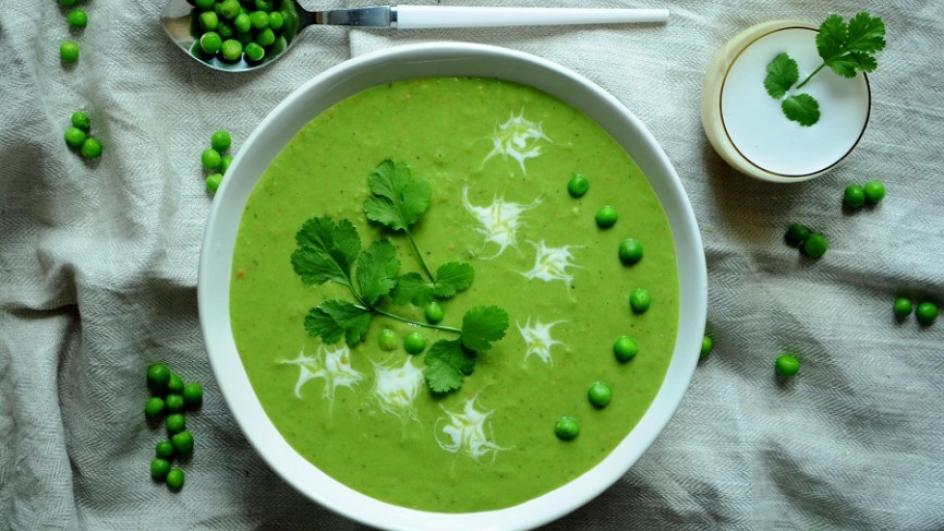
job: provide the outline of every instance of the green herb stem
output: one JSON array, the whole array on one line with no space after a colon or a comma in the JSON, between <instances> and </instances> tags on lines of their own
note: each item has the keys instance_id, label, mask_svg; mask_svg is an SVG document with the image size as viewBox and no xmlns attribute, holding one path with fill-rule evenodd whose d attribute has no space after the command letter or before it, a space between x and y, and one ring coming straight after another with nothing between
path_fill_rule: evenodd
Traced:
<instances>
[{"instance_id":1,"label":"green herb stem","mask_svg":"<svg viewBox=\"0 0 944 531\"><path fill-rule=\"evenodd\" d=\"M431 282L435 282L435 278L431 272L424 259L419 249L411 232L407 229L404 231L409 241L414 252L417 257L424 272Z\"/></svg>"},{"instance_id":2,"label":"green herb stem","mask_svg":"<svg viewBox=\"0 0 944 531\"><path fill-rule=\"evenodd\" d=\"M827 65L824 61L823 63L808 76L795 88L798 90L804 86L817 74Z\"/></svg>"},{"instance_id":3,"label":"green herb stem","mask_svg":"<svg viewBox=\"0 0 944 531\"><path fill-rule=\"evenodd\" d=\"M368 310L379 315L383 316L409 324L437 330L460 334L463 332L460 329L453 327L420 322L416 321L372 307L367 307Z\"/></svg>"}]
</instances>

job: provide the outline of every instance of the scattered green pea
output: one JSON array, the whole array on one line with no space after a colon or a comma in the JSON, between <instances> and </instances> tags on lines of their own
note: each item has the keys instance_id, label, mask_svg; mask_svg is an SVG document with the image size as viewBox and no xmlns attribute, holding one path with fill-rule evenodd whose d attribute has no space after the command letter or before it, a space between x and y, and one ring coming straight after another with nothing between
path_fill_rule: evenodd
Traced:
<instances>
[{"instance_id":1,"label":"scattered green pea","mask_svg":"<svg viewBox=\"0 0 944 531\"><path fill-rule=\"evenodd\" d=\"M217 4L220 16L226 19L232 19L240 13L241 6L238 0L225 0Z\"/></svg>"},{"instance_id":2,"label":"scattered green pea","mask_svg":"<svg viewBox=\"0 0 944 531\"><path fill-rule=\"evenodd\" d=\"M214 132L211 136L211 144L212 148L222 153L230 148L232 142L230 133L225 130L221 129Z\"/></svg>"},{"instance_id":3,"label":"scattered green pea","mask_svg":"<svg viewBox=\"0 0 944 531\"><path fill-rule=\"evenodd\" d=\"M173 456L175 451L171 441L165 440L157 443L155 447L155 456L161 459L170 460Z\"/></svg>"},{"instance_id":4,"label":"scattered green pea","mask_svg":"<svg viewBox=\"0 0 944 531\"><path fill-rule=\"evenodd\" d=\"M222 157L217 149L208 148L201 153L201 161L204 169L211 170L220 169L222 162Z\"/></svg>"},{"instance_id":5,"label":"scattered green pea","mask_svg":"<svg viewBox=\"0 0 944 531\"><path fill-rule=\"evenodd\" d=\"M199 23L201 28L206 31L214 31L218 28L219 22L219 18L216 12L212 11L206 11L201 13L199 17Z\"/></svg>"},{"instance_id":6,"label":"scattered green pea","mask_svg":"<svg viewBox=\"0 0 944 531\"><path fill-rule=\"evenodd\" d=\"M167 477L170 470L171 466L169 461L161 458L156 458L151 461L150 469L151 475L154 480L161 481Z\"/></svg>"},{"instance_id":7,"label":"scattered green pea","mask_svg":"<svg viewBox=\"0 0 944 531\"><path fill-rule=\"evenodd\" d=\"M644 288L636 288L631 294L629 300L630 306L634 314L641 314L646 312L649 308L651 304L651 296L648 290Z\"/></svg>"},{"instance_id":8,"label":"scattered green pea","mask_svg":"<svg viewBox=\"0 0 944 531\"><path fill-rule=\"evenodd\" d=\"M221 49L223 40L220 34L216 32L211 31L203 34L200 38L199 43L202 50L209 55L215 55Z\"/></svg>"},{"instance_id":9,"label":"scattered green pea","mask_svg":"<svg viewBox=\"0 0 944 531\"><path fill-rule=\"evenodd\" d=\"M65 40L60 45L60 56L62 61L69 63L74 63L78 61L80 52L79 46L76 42L69 40Z\"/></svg>"},{"instance_id":10,"label":"scattered green pea","mask_svg":"<svg viewBox=\"0 0 944 531\"><path fill-rule=\"evenodd\" d=\"M65 141L69 147L76 149L81 148L86 138L86 132L79 128L75 127L70 127L66 129L64 136Z\"/></svg>"},{"instance_id":11,"label":"scattered green pea","mask_svg":"<svg viewBox=\"0 0 944 531\"><path fill-rule=\"evenodd\" d=\"M255 42L264 47L270 46L274 43L276 39L275 34L271 28L267 28L262 30L256 35Z\"/></svg>"},{"instance_id":12,"label":"scattered green pea","mask_svg":"<svg viewBox=\"0 0 944 531\"><path fill-rule=\"evenodd\" d=\"M633 359L638 354L638 347L635 341L631 337L623 335L617 339L613 346L613 351L614 355L619 362L624 363Z\"/></svg>"},{"instance_id":13,"label":"scattered green pea","mask_svg":"<svg viewBox=\"0 0 944 531\"><path fill-rule=\"evenodd\" d=\"M184 385L181 395L186 406L191 409L199 408L202 404L203 398L203 390L201 385L195 382L191 382Z\"/></svg>"},{"instance_id":14,"label":"scattered green pea","mask_svg":"<svg viewBox=\"0 0 944 531\"><path fill-rule=\"evenodd\" d=\"M613 206L607 205L600 208L596 214L595 219L598 226L599 227L604 229L612 227L617 222L618 216L616 209Z\"/></svg>"},{"instance_id":15,"label":"scattered green pea","mask_svg":"<svg viewBox=\"0 0 944 531\"><path fill-rule=\"evenodd\" d=\"M639 241L633 238L627 238L622 241L619 246L618 253L619 258L624 265L633 265L639 262L643 257L643 246Z\"/></svg>"},{"instance_id":16,"label":"scattered green pea","mask_svg":"<svg viewBox=\"0 0 944 531\"><path fill-rule=\"evenodd\" d=\"M250 18L251 24L254 29L261 30L268 28L269 24L269 16L266 12L260 11L255 11L250 14Z\"/></svg>"},{"instance_id":17,"label":"scattered green pea","mask_svg":"<svg viewBox=\"0 0 944 531\"><path fill-rule=\"evenodd\" d=\"M700 352L700 358L705 358L710 354L713 349L713 338L707 335L705 335L702 342Z\"/></svg>"},{"instance_id":18,"label":"scattered green pea","mask_svg":"<svg viewBox=\"0 0 944 531\"><path fill-rule=\"evenodd\" d=\"M185 474L180 468L174 467L168 471L166 478L166 482L169 488L174 491L178 491L182 489L185 481Z\"/></svg>"},{"instance_id":19,"label":"scattered green pea","mask_svg":"<svg viewBox=\"0 0 944 531\"><path fill-rule=\"evenodd\" d=\"M396 333L392 329L384 328L378 336L378 345L382 350L389 351L395 350L399 345L399 339Z\"/></svg>"},{"instance_id":20,"label":"scattered green pea","mask_svg":"<svg viewBox=\"0 0 944 531\"><path fill-rule=\"evenodd\" d=\"M232 162L234 157L228 154L222 156L220 171L220 173L225 174L228 170L228 169Z\"/></svg>"},{"instance_id":21,"label":"scattered green pea","mask_svg":"<svg viewBox=\"0 0 944 531\"><path fill-rule=\"evenodd\" d=\"M432 324L436 324L442 321L444 317L444 311L441 305L437 301L432 301L425 307L424 312L425 317L427 321Z\"/></svg>"},{"instance_id":22,"label":"scattered green pea","mask_svg":"<svg viewBox=\"0 0 944 531\"><path fill-rule=\"evenodd\" d=\"M794 355L788 354L783 354L776 359L775 366L777 374L786 378L792 377L798 373L800 366L800 362Z\"/></svg>"},{"instance_id":23,"label":"scattered green pea","mask_svg":"<svg viewBox=\"0 0 944 531\"><path fill-rule=\"evenodd\" d=\"M933 324L939 315L939 308L937 304L927 301L929 302L923 302L918 305L916 311L916 317L919 323L926 326Z\"/></svg>"},{"instance_id":24,"label":"scattered green pea","mask_svg":"<svg viewBox=\"0 0 944 531\"><path fill-rule=\"evenodd\" d=\"M912 313L913 309L913 302L909 299L905 297L899 297L895 299L893 307L894 315L900 318L904 318L908 316Z\"/></svg>"},{"instance_id":25,"label":"scattered green pea","mask_svg":"<svg viewBox=\"0 0 944 531\"><path fill-rule=\"evenodd\" d=\"M796 223L790 225L785 235L785 239L789 246L800 247L812 233L811 229L805 225Z\"/></svg>"},{"instance_id":26,"label":"scattered green pea","mask_svg":"<svg viewBox=\"0 0 944 531\"><path fill-rule=\"evenodd\" d=\"M242 57L243 47L239 40L232 39L228 39L223 41L221 48L221 54L224 60L232 62L238 61Z\"/></svg>"},{"instance_id":27,"label":"scattered green pea","mask_svg":"<svg viewBox=\"0 0 944 531\"><path fill-rule=\"evenodd\" d=\"M85 112L81 111L75 111L71 116L71 120L72 126L80 129L86 132L90 130L91 121L89 116Z\"/></svg>"},{"instance_id":28,"label":"scattered green pea","mask_svg":"<svg viewBox=\"0 0 944 531\"><path fill-rule=\"evenodd\" d=\"M556 422L554 430L556 435L559 439L567 441L575 439L579 434L579 425L576 418L569 416L561 416Z\"/></svg>"},{"instance_id":29,"label":"scattered green pea","mask_svg":"<svg viewBox=\"0 0 944 531\"><path fill-rule=\"evenodd\" d=\"M95 159L101 156L102 150L102 145L98 139L88 136L83 143L80 149L80 155L87 160Z\"/></svg>"},{"instance_id":30,"label":"scattered green pea","mask_svg":"<svg viewBox=\"0 0 944 531\"><path fill-rule=\"evenodd\" d=\"M205 180L206 189L208 194L215 194L219 187L223 178L223 174L219 173L214 173L207 176Z\"/></svg>"},{"instance_id":31,"label":"scattered green pea","mask_svg":"<svg viewBox=\"0 0 944 531\"><path fill-rule=\"evenodd\" d=\"M152 397L147 400L145 407L145 415L148 420L154 420L160 417L165 411L165 401L159 397Z\"/></svg>"},{"instance_id":32,"label":"scattered green pea","mask_svg":"<svg viewBox=\"0 0 944 531\"><path fill-rule=\"evenodd\" d=\"M410 332L404 339L404 348L409 354L416 355L422 353L426 348L426 339L418 332Z\"/></svg>"},{"instance_id":33,"label":"scattered green pea","mask_svg":"<svg viewBox=\"0 0 944 531\"><path fill-rule=\"evenodd\" d=\"M192 454L194 449L194 439L192 433L186 429L173 435L170 440L174 449L177 454L186 456Z\"/></svg>"},{"instance_id":34,"label":"scattered green pea","mask_svg":"<svg viewBox=\"0 0 944 531\"><path fill-rule=\"evenodd\" d=\"M810 234L810 235L803 244L802 250L805 255L811 258L817 259L822 257L827 251L828 247L828 243L824 235L820 233L815 232Z\"/></svg>"},{"instance_id":35,"label":"scattered green pea","mask_svg":"<svg viewBox=\"0 0 944 531\"><path fill-rule=\"evenodd\" d=\"M166 388L168 393L172 393L179 394L182 392L184 386L183 381L180 376L172 372L171 372L168 380Z\"/></svg>"},{"instance_id":36,"label":"scattered green pea","mask_svg":"<svg viewBox=\"0 0 944 531\"><path fill-rule=\"evenodd\" d=\"M146 378L148 387L154 392L163 392L166 388L168 382L170 378L171 373L168 367L162 363L156 363L149 365L146 372L147 376Z\"/></svg>"},{"instance_id":37,"label":"scattered green pea","mask_svg":"<svg viewBox=\"0 0 944 531\"><path fill-rule=\"evenodd\" d=\"M243 13L241 13L234 18L233 25L235 30L240 33L248 33L252 28L250 15Z\"/></svg>"},{"instance_id":38,"label":"scattered green pea","mask_svg":"<svg viewBox=\"0 0 944 531\"><path fill-rule=\"evenodd\" d=\"M168 415L165 421L166 427L169 434L174 435L186 429L186 421L184 415L180 413L173 413L175 414Z\"/></svg>"},{"instance_id":39,"label":"scattered green pea","mask_svg":"<svg viewBox=\"0 0 944 531\"><path fill-rule=\"evenodd\" d=\"M249 61L257 62L261 61L265 56L265 50L262 44L258 42L247 42L244 47L244 52L247 57Z\"/></svg>"},{"instance_id":40,"label":"scattered green pea","mask_svg":"<svg viewBox=\"0 0 944 531\"><path fill-rule=\"evenodd\" d=\"M855 209L861 208L866 203L865 189L860 185L855 183L851 183L844 189L843 202L847 207Z\"/></svg>"},{"instance_id":41,"label":"scattered green pea","mask_svg":"<svg viewBox=\"0 0 944 531\"><path fill-rule=\"evenodd\" d=\"M281 13L276 11L269 14L269 27L275 31L279 31L284 25L284 17Z\"/></svg>"},{"instance_id":42,"label":"scattered green pea","mask_svg":"<svg viewBox=\"0 0 944 531\"><path fill-rule=\"evenodd\" d=\"M81 29L86 27L88 22L88 17L86 12L79 8L74 8L69 11L67 15L67 21L70 27L77 29Z\"/></svg>"},{"instance_id":43,"label":"scattered green pea","mask_svg":"<svg viewBox=\"0 0 944 531\"><path fill-rule=\"evenodd\" d=\"M574 198L579 198L584 196L589 191L589 180L583 175L579 173L574 173L569 180L567 186L569 194Z\"/></svg>"},{"instance_id":44,"label":"scattered green pea","mask_svg":"<svg viewBox=\"0 0 944 531\"><path fill-rule=\"evenodd\" d=\"M177 394L168 394L165 398L165 402L168 411L172 413L176 413L182 411L184 407L184 399L181 395Z\"/></svg>"},{"instance_id":45,"label":"scattered green pea","mask_svg":"<svg viewBox=\"0 0 944 531\"><path fill-rule=\"evenodd\" d=\"M588 400L595 408L604 408L610 403L612 396L612 389L607 384L598 381L593 383L588 390Z\"/></svg>"},{"instance_id":46,"label":"scattered green pea","mask_svg":"<svg viewBox=\"0 0 944 531\"><path fill-rule=\"evenodd\" d=\"M864 189L865 199L868 203L873 205L877 204L883 200L886 194L886 189L883 183L877 180L871 180L866 183Z\"/></svg>"}]
</instances>

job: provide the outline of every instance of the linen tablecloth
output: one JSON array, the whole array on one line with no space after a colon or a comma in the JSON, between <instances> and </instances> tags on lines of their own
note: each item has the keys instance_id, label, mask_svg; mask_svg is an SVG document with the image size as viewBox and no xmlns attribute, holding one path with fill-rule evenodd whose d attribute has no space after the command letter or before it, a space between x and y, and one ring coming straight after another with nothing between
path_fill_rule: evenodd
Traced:
<instances>
[{"instance_id":1,"label":"linen tablecloth","mask_svg":"<svg viewBox=\"0 0 944 531\"><path fill-rule=\"evenodd\" d=\"M322 28L307 31L283 60L259 73L221 76L189 60L165 38L158 23L161 1L96 0L87 4L90 26L77 38L82 48L79 64L65 69L58 60L58 42L70 33L56 1L0 0L0 529L355 529L359 526L306 499L278 478L248 446L213 381L198 324L195 285L201 239L211 200L204 191L199 156L215 128L231 129L236 147L282 98L314 75L352 56L399 43L446 39L498 44L536 54L575 69L611 92L646 123L676 166L696 212L706 246L710 283L709 322L718 346L700 368L671 423L627 475L598 499L549 527L553 529L944 529L944 321L926 329L893 320L890 302L899 291L944 299L944 61L944 2L937 0L858 1L764 0L665 2L673 14L668 26L492 30L400 33ZM701 83L710 55L736 32L761 21L786 17L817 23L833 10L848 16L864 8L885 18L890 44L871 80L874 99L871 122L859 148L842 168L807 184L780 186L751 181L728 168L709 147L698 120ZM157 436L142 420L144 367L154 359L165 359L184 376L207 383L203 411L187 418L198 440L184 491L175 495L151 482L147 470ZM67 150L62 138L72 110L88 109L94 133L105 145L103 158L89 165ZM783 229L796 220L824 230L832 246L824 259L808 264L782 242ZM890 192L879 208L843 215L839 201L846 182L882 178ZM517 6L656 7L659 3L628 0L517 0ZM779 385L773 375L772 361L781 350L799 351L804 367L790 385ZM448 5L504 5L499 1L443 0ZM342 7L364 3L325 2L321 6Z\"/></svg>"}]
</instances>

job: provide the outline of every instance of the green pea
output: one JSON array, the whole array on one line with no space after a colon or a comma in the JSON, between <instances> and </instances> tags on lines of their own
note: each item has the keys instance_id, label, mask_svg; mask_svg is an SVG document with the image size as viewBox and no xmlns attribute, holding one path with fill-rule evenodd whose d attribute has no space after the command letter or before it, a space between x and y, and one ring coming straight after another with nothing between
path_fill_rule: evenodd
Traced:
<instances>
[{"instance_id":1,"label":"green pea","mask_svg":"<svg viewBox=\"0 0 944 531\"><path fill-rule=\"evenodd\" d=\"M404 348L409 354L416 355L422 353L426 348L426 339L418 332L412 332L407 334L403 342Z\"/></svg>"},{"instance_id":2,"label":"green pea","mask_svg":"<svg viewBox=\"0 0 944 531\"><path fill-rule=\"evenodd\" d=\"M202 50L209 55L214 55L220 50L223 41L221 35L216 32L211 31L203 34L200 38L199 43Z\"/></svg>"},{"instance_id":3,"label":"green pea","mask_svg":"<svg viewBox=\"0 0 944 531\"><path fill-rule=\"evenodd\" d=\"M567 185L568 193L574 198L579 198L584 196L589 191L589 180L583 175L579 173L574 173L569 180Z\"/></svg>"},{"instance_id":4,"label":"green pea","mask_svg":"<svg viewBox=\"0 0 944 531\"><path fill-rule=\"evenodd\" d=\"M785 239L789 246L800 247L812 233L811 229L805 225L796 223L790 225L785 235Z\"/></svg>"},{"instance_id":5,"label":"green pea","mask_svg":"<svg viewBox=\"0 0 944 531\"><path fill-rule=\"evenodd\" d=\"M171 371L167 384L167 389L168 393L180 394L182 392L184 385L182 380L180 376L172 372Z\"/></svg>"},{"instance_id":6,"label":"green pea","mask_svg":"<svg viewBox=\"0 0 944 531\"><path fill-rule=\"evenodd\" d=\"M916 317L919 323L926 326L932 325L939 315L939 309L938 305L932 302L923 302L917 306L916 313Z\"/></svg>"},{"instance_id":7,"label":"green pea","mask_svg":"<svg viewBox=\"0 0 944 531\"><path fill-rule=\"evenodd\" d=\"M425 317L427 321L432 324L436 324L442 321L444 317L444 311L441 305L437 301L432 301L425 307L424 312Z\"/></svg>"},{"instance_id":8,"label":"green pea","mask_svg":"<svg viewBox=\"0 0 944 531\"><path fill-rule=\"evenodd\" d=\"M229 149L232 141L230 133L225 130L221 129L214 132L211 136L211 147L221 153Z\"/></svg>"},{"instance_id":9,"label":"green pea","mask_svg":"<svg viewBox=\"0 0 944 531\"><path fill-rule=\"evenodd\" d=\"M270 46L274 43L276 38L274 33L271 28L266 28L258 33L255 39L255 42L264 47Z\"/></svg>"},{"instance_id":10,"label":"green pea","mask_svg":"<svg viewBox=\"0 0 944 531\"><path fill-rule=\"evenodd\" d=\"M194 4L198 9L203 10L207 10L214 9L215 4L217 0L194 0Z\"/></svg>"},{"instance_id":11,"label":"green pea","mask_svg":"<svg viewBox=\"0 0 944 531\"><path fill-rule=\"evenodd\" d=\"M221 48L221 54L224 60L232 62L238 61L242 56L243 47L239 40L232 39L228 39L223 41Z\"/></svg>"},{"instance_id":12,"label":"green pea","mask_svg":"<svg viewBox=\"0 0 944 531\"><path fill-rule=\"evenodd\" d=\"M272 0L255 0L254 4L257 9L262 11L269 12L273 10L274 6Z\"/></svg>"},{"instance_id":13,"label":"green pea","mask_svg":"<svg viewBox=\"0 0 944 531\"><path fill-rule=\"evenodd\" d=\"M598 226L599 227L604 229L612 227L617 222L618 216L616 209L613 206L607 205L600 208L596 214L595 219Z\"/></svg>"},{"instance_id":14,"label":"green pea","mask_svg":"<svg viewBox=\"0 0 944 531\"><path fill-rule=\"evenodd\" d=\"M630 294L629 301L633 313L638 314L645 313L649 308L651 304L651 296L648 290L644 288L637 288Z\"/></svg>"},{"instance_id":15,"label":"green pea","mask_svg":"<svg viewBox=\"0 0 944 531\"><path fill-rule=\"evenodd\" d=\"M222 162L222 157L217 149L208 148L201 153L201 161L204 169L211 170L220 169Z\"/></svg>"},{"instance_id":16,"label":"green pea","mask_svg":"<svg viewBox=\"0 0 944 531\"><path fill-rule=\"evenodd\" d=\"M217 31L222 41L223 40L232 38L237 34L231 23L224 21L220 21Z\"/></svg>"},{"instance_id":17,"label":"green pea","mask_svg":"<svg viewBox=\"0 0 944 531\"><path fill-rule=\"evenodd\" d=\"M233 160L234 156L226 154L228 155L223 155L221 162L220 173L225 174L230 166Z\"/></svg>"},{"instance_id":18,"label":"green pea","mask_svg":"<svg viewBox=\"0 0 944 531\"><path fill-rule=\"evenodd\" d=\"M165 422L167 430L170 435L176 434L186 429L186 423L184 415L180 413L174 413L167 416Z\"/></svg>"},{"instance_id":19,"label":"green pea","mask_svg":"<svg viewBox=\"0 0 944 531\"><path fill-rule=\"evenodd\" d=\"M146 373L147 386L154 392L163 392L170 378L171 373L168 367L162 363L155 363L148 366Z\"/></svg>"},{"instance_id":20,"label":"green pea","mask_svg":"<svg viewBox=\"0 0 944 531\"><path fill-rule=\"evenodd\" d=\"M152 397L147 400L145 407L145 415L148 420L154 420L164 413L165 409L165 401L159 397Z\"/></svg>"},{"instance_id":21,"label":"green pea","mask_svg":"<svg viewBox=\"0 0 944 531\"><path fill-rule=\"evenodd\" d=\"M65 141L69 147L77 149L81 147L85 140L87 135L82 129L75 127L70 127L66 129L64 136Z\"/></svg>"},{"instance_id":22,"label":"green pea","mask_svg":"<svg viewBox=\"0 0 944 531\"><path fill-rule=\"evenodd\" d=\"M176 413L182 411L184 407L184 400L182 396L178 394L169 394L165 397L165 401L167 408L167 410L172 413Z\"/></svg>"},{"instance_id":23,"label":"green pea","mask_svg":"<svg viewBox=\"0 0 944 531\"><path fill-rule=\"evenodd\" d=\"M382 350L389 351L395 350L398 347L399 339L396 333L392 330L386 328L382 330L378 336L378 345Z\"/></svg>"},{"instance_id":24,"label":"green pea","mask_svg":"<svg viewBox=\"0 0 944 531\"><path fill-rule=\"evenodd\" d=\"M233 25L236 31L240 33L247 33L252 29L251 20L249 14L241 13L234 18Z\"/></svg>"},{"instance_id":25,"label":"green pea","mask_svg":"<svg viewBox=\"0 0 944 531\"><path fill-rule=\"evenodd\" d=\"M151 476L154 480L161 481L167 477L171 467L170 462L161 458L156 458L151 461L150 470Z\"/></svg>"},{"instance_id":26,"label":"green pea","mask_svg":"<svg viewBox=\"0 0 944 531\"><path fill-rule=\"evenodd\" d=\"M269 27L275 31L279 31L284 25L284 16L278 11L269 13Z\"/></svg>"},{"instance_id":27,"label":"green pea","mask_svg":"<svg viewBox=\"0 0 944 531\"><path fill-rule=\"evenodd\" d=\"M904 318L908 316L912 313L913 309L913 304L911 300L905 297L899 297L895 299L893 307L894 315L900 318Z\"/></svg>"},{"instance_id":28,"label":"green pea","mask_svg":"<svg viewBox=\"0 0 944 531\"><path fill-rule=\"evenodd\" d=\"M91 122L90 118L85 112L81 111L75 111L71 116L71 120L72 126L80 129L86 132L90 131L90 126Z\"/></svg>"},{"instance_id":29,"label":"green pea","mask_svg":"<svg viewBox=\"0 0 944 531\"><path fill-rule=\"evenodd\" d=\"M813 231L803 244L802 251L808 257L816 259L820 258L827 252L828 244L825 235Z\"/></svg>"},{"instance_id":30,"label":"green pea","mask_svg":"<svg viewBox=\"0 0 944 531\"><path fill-rule=\"evenodd\" d=\"M212 195L216 193L220 185L223 178L223 174L219 173L214 173L206 176L205 182L207 193Z\"/></svg>"},{"instance_id":31,"label":"green pea","mask_svg":"<svg viewBox=\"0 0 944 531\"><path fill-rule=\"evenodd\" d=\"M70 9L67 15L67 21L70 27L77 29L86 28L88 21L88 17L86 12L80 8Z\"/></svg>"},{"instance_id":32,"label":"green pea","mask_svg":"<svg viewBox=\"0 0 944 531\"><path fill-rule=\"evenodd\" d=\"M800 362L794 355L788 354L783 354L776 359L775 364L775 368L778 375L787 378L794 376L798 373L800 366Z\"/></svg>"},{"instance_id":33,"label":"green pea","mask_svg":"<svg viewBox=\"0 0 944 531\"><path fill-rule=\"evenodd\" d=\"M613 351L614 355L619 362L624 363L633 359L638 354L638 347L635 341L631 337L623 335L617 339L613 346Z\"/></svg>"},{"instance_id":34,"label":"green pea","mask_svg":"<svg viewBox=\"0 0 944 531\"><path fill-rule=\"evenodd\" d=\"M569 416L561 416L555 424L554 432L559 439L567 441L575 439L579 434L579 425L576 418Z\"/></svg>"},{"instance_id":35,"label":"green pea","mask_svg":"<svg viewBox=\"0 0 944 531\"><path fill-rule=\"evenodd\" d=\"M170 440L176 453L180 455L191 455L194 449L194 439L192 434L189 430L184 430L172 436Z\"/></svg>"},{"instance_id":36,"label":"green pea","mask_svg":"<svg viewBox=\"0 0 944 531\"><path fill-rule=\"evenodd\" d=\"M245 44L244 50L245 54L250 61L257 62L261 61L265 56L265 50L261 44L257 42L249 42Z\"/></svg>"},{"instance_id":37,"label":"green pea","mask_svg":"<svg viewBox=\"0 0 944 531\"><path fill-rule=\"evenodd\" d=\"M843 200L844 203L847 207L855 209L861 208L865 204L866 198L864 189L861 185L854 183L847 185L844 191Z\"/></svg>"},{"instance_id":38,"label":"green pea","mask_svg":"<svg viewBox=\"0 0 944 531\"><path fill-rule=\"evenodd\" d=\"M708 356L711 352L713 348L713 338L707 335L705 335L702 342L700 352L700 358L704 358Z\"/></svg>"},{"instance_id":39,"label":"green pea","mask_svg":"<svg viewBox=\"0 0 944 531\"><path fill-rule=\"evenodd\" d=\"M612 396L612 389L607 384L598 381L593 383L588 390L588 400L595 408L604 408L610 403Z\"/></svg>"},{"instance_id":40,"label":"green pea","mask_svg":"<svg viewBox=\"0 0 944 531\"><path fill-rule=\"evenodd\" d=\"M74 63L78 61L80 52L79 46L76 42L69 40L65 40L60 45L60 56L62 61L69 63Z\"/></svg>"},{"instance_id":41,"label":"green pea","mask_svg":"<svg viewBox=\"0 0 944 531\"><path fill-rule=\"evenodd\" d=\"M83 158L90 160L100 157L102 152L102 145L99 140L93 137L89 136L84 141L80 149L80 153Z\"/></svg>"},{"instance_id":42,"label":"green pea","mask_svg":"<svg viewBox=\"0 0 944 531\"><path fill-rule=\"evenodd\" d=\"M217 4L219 11L219 15L226 19L232 19L240 13L241 6L238 0L225 0L222 2Z\"/></svg>"},{"instance_id":43,"label":"green pea","mask_svg":"<svg viewBox=\"0 0 944 531\"><path fill-rule=\"evenodd\" d=\"M883 200L886 194L886 189L883 183L877 180L871 180L866 183L864 189L865 199L868 203L873 205L877 204Z\"/></svg>"},{"instance_id":44,"label":"green pea","mask_svg":"<svg viewBox=\"0 0 944 531\"><path fill-rule=\"evenodd\" d=\"M219 24L219 18L216 12L212 11L206 11L200 14L199 21L200 27L206 31L212 31L216 30Z\"/></svg>"},{"instance_id":45,"label":"green pea","mask_svg":"<svg viewBox=\"0 0 944 531\"><path fill-rule=\"evenodd\" d=\"M155 453L156 457L167 460L170 460L173 456L175 451L171 441L165 440L157 443L155 447Z\"/></svg>"},{"instance_id":46,"label":"green pea","mask_svg":"<svg viewBox=\"0 0 944 531\"><path fill-rule=\"evenodd\" d=\"M620 243L618 251L619 258L624 265L633 265L639 262L643 257L643 246L639 241L633 238L627 238Z\"/></svg>"},{"instance_id":47,"label":"green pea","mask_svg":"<svg viewBox=\"0 0 944 531\"><path fill-rule=\"evenodd\" d=\"M178 491L182 489L185 481L185 474L180 468L174 467L169 470L166 476L166 482L169 488L174 491Z\"/></svg>"},{"instance_id":48,"label":"green pea","mask_svg":"<svg viewBox=\"0 0 944 531\"><path fill-rule=\"evenodd\" d=\"M58 0L58 2L59 6L64 7L70 7L74 6L77 2L77 0Z\"/></svg>"},{"instance_id":49,"label":"green pea","mask_svg":"<svg viewBox=\"0 0 944 531\"><path fill-rule=\"evenodd\" d=\"M191 409L199 408L202 404L203 398L203 390L201 384L194 382L190 382L185 385L182 391L182 398L186 406Z\"/></svg>"},{"instance_id":50,"label":"green pea","mask_svg":"<svg viewBox=\"0 0 944 531\"><path fill-rule=\"evenodd\" d=\"M260 11L255 11L250 14L250 18L252 27L258 30L262 30L268 28L269 24L269 16L266 12Z\"/></svg>"}]
</instances>

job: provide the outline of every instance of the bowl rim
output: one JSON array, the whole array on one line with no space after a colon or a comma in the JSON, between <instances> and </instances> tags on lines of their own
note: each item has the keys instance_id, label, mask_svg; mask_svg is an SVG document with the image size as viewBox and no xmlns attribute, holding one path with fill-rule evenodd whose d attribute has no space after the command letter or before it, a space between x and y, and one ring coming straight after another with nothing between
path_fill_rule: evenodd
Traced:
<instances>
[{"instance_id":1,"label":"bowl rim","mask_svg":"<svg viewBox=\"0 0 944 531\"><path fill-rule=\"evenodd\" d=\"M451 42L429 42L391 47L352 58L325 71L298 87L275 107L252 132L238 152L214 200L204 234L198 274L198 302L200 321L211 366L225 401L246 438L270 468L302 494L333 511L364 524L387 529L525 529L555 520L593 499L623 476L657 437L676 410L694 372L703 335L707 304L707 274L701 237L691 205L673 165L650 132L619 100L585 77L561 65L524 52L488 45ZM665 376L643 417L605 458L573 480L535 498L507 508L469 513L442 513L412 509L380 501L334 480L292 449L273 426L252 389L235 345L229 322L229 292L235 236L248 197L261 175L252 165L268 166L271 159L258 163L252 159L255 151L264 151L263 140L279 128L293 108L322 88L329 89L373 68L382 69L393 61L436 63L447 70L466 61L485 60L503 66L514 65L544 73L540 80L524 81L511 78L520 74L482 75L532 86L551 94L591 116L627 150L644 171L668 218L674 239L679 278L679 316L674 349ZM554 82L589 100L582 106L548 88ZM232 218L236 210L237 227L225 227L224 215ZM616 128L636 143L620 140L610 128ZM583 108L591 103L600 109L595 116ZM233 236L227 245L220 244L220 233ZM448 77L476 75L446 72L437 75ZM324 110L329 103L306 118L303 124ZM231 205L230 197L243 198L238 206Z\"/></svg>"}]
</instances>

